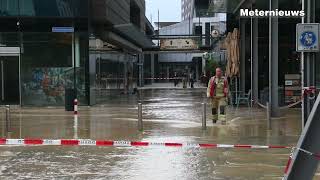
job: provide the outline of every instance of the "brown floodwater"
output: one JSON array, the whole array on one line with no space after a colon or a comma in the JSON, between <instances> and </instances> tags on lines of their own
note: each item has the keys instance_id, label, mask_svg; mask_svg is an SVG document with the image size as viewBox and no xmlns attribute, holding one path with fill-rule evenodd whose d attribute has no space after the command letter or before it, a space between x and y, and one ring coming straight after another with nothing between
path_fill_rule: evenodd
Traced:
<instances>
[{"instance_id":1,"label":"brown floodwater","mask_svg":"<svg viewBox=\"0 0 320 180\"><path fill-rule=\"evenodd\" d=\"M295 146L300 134L300 114L299 109L292 109L283 113L282 117L272 121L272 130L268 130L265 110L256 108L250 109L244 107L238 108L228 106L227 124L213 124L210 120L210 109L207 110L208 119L207 123L208 127L206 131L201 130L201 103L206 101L204 90L178 90L145 90L137 96L119 96L113 97L101 96L102 103L92 107L80 107L79 121L74 122L72 112L65 112L63 108L13 108L11 115L11 133L6 132L6 126L4 110L1 110L0 132L2 137L17 138L74 139L72 138L89 139L117 140L163 142L235 144L276 145ZM33 146L32 147L20 146L9 147L0 145L0 179L112 179L119 180L126 179L130 180L151 179L155 180L176 179L196 180L200 179L263 180L281 179L290 153L290 149L207 149L163 147L91 147ZM143 103L144 132L137 131L137 102Z\"/></svg>"}]
</instances>

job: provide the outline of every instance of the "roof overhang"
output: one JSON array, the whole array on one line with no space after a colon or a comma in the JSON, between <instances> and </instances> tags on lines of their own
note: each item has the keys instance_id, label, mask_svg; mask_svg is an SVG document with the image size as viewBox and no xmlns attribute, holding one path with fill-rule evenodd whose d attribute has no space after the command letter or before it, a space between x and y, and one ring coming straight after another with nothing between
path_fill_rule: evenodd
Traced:
<instances>
[{"instance_id":1,"label":"roof overhang","mask_svg":"<svg viewBox=\"0 0 320 180\"><path fill-rule=\"evenodd\" d=\"M123 35L139 46L144 49L145 48L149 48L153 46L151 39L147 38L147 36L138 28L133 24L131 23L126 24L116 25L113 27Z\"/></svg>"}]
</instances>

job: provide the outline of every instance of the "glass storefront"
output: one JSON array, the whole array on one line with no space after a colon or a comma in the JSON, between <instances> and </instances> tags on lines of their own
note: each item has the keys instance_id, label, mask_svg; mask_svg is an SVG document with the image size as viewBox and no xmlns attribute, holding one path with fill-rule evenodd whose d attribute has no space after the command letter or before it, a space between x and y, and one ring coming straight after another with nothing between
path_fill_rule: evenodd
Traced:
<instances>
[{"instance_id":1,"label":"glass storefront","mask_svg":"<svg viewBox=\"0 0 320 180\"><path fill-rule=\"evenodd\" d=\"M137 60L136 56L120 52L96 51L90 51L90 72L91 86L90 84L92 94L91 95L91 99L95 99L96 101L90 103L93 104L99 104L103 103L111 98L119 96L119 95L132 94L137 87L137 81L138 73Z\"/></svg>"},{"instance_id":2,"label":"glass storefront","mask_svg":"<svg viewBox=\"0 0 320 180\"><path fill-rule=\"evenodd\" d=\"M76 33L75 37L76 37L75 45L73 45L73 34L69 33L35 33L23 33L23 39L21 57L21 71L22 101L22 105L63 105L65 98L65 89L74 87L74 73L76 70L76 78L77 94L80 101L86 104L87 100L86 96L85 77L86 73L85 69L86 55L79 52L83 53L87 51L86 38ZM74 54L76 57L76 63L74 66L73 58Z\"/></svg>"},{"instance_id":3,"label":"glass storefront","mask_svg":"<svg viewBox=\"0 0 320 180\"><path fill-rule=\"evenodd\" d=\"M89 13L90 1L84 0L0 0L0 46L11 47L20 47L20 73L19 82L21 105L26 106L62 106L65 102L65 90L76 86L77 96L81 105L95 104L96 95L99 94L102 102L105 96L112 95L130 94L134 92L137 87L138 72L137 59L137 55L123 52L122 48L118 48L112 52L103 50L103 51L89 48L89 35L97 33L97 37L102 29L92 30L99 27L90 27L96 24L89 25ZM52 27L74 27L75 32L52 32Z\"/></svg>"},{"instance_id":4,"label":"glass storefront","mask_svg":"<svg viewBox=\"0 0 320 180\"><path fill-rule=\"evenodd\" d=\"M65 90L76 86L77 96L81 105L88 105L89 101L88 56L89 58L88 31L88 1L83 0L0 0L0 26L4 28L0 28L0 47L20 47L20 80L19 85L16 89L21 88L21 105L26 106L30 105L35 106L62 106L65 102ZM52 32L52 27L74 27L75 32L61 33Z\"/></svg>"}]
</instances>

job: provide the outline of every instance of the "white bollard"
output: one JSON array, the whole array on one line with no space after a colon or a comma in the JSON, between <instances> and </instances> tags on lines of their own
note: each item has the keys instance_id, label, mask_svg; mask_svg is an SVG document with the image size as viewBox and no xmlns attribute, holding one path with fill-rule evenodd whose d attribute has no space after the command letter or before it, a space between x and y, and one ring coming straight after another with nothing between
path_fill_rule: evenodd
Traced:
<instances>
[{"instance_id":1,"label":"white bollard","mask_svg":"<svg viewBox=\"0 0 320 180\"><path fill-rule=\"evenodd\" d=\"M78 115L78 101L76 98L74 101L74 115Z\"/></svg>"},{"instance_id":2,"label":"white bollard","mask_svg":"<svg viewBox=\"0 0 320 180\"><path fill-rule=\"evenodd\" d=\"M268 101L266 104L267 110L266 108L267 112L267 116L268 128L270 131L272 129L271 124L270 110L271 106L270 108L270 104Z\"/></svg>"},{"instance_id":3,"label":"white bollard","mask_svg":"<svg viewBox=\"0 0 320 180\"><path fill-rule=\"evenodd\" d=\"M78 139L78 101L76 98L74 101L74 139Z\"/></svg>"}]
</instances>

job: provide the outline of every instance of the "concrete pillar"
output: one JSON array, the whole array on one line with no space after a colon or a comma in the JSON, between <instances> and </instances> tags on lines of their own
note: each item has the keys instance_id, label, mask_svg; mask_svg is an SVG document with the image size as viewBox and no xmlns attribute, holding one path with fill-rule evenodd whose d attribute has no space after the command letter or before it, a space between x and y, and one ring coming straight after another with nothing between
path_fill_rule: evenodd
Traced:
<instances>
[{"instance_id":1,"label":"concrete pillar","mask_svg":"<svg viewBox=\"0 0 320 180\"><path fill-rule=\"evenodd\" d=\"M124 86L124 90L125 94L127 94L129 90L128 81L128 61L129 61L128 59L129 55L127 54L125 54L124 65L123 74L124 72L124 84L123 82Z\"/></svg>"},{"instance_id":2,"label":"concrete pillar","mask_svg":"<svg viewBox=\"0 0 320 180\"><path fill-rule=\"evenodd\" d=\"M269 20L269 102L271 107L270 112L270 117L278 117L279 115L279 99L278 82L278 18L276 17L270 17ZM270 10L273 10L278 9L278 0L271 0L270 3Z\"/></svg>"},{"instance_id":3,"label":"concrete pillar","mask_svg":"<svg viewBox=\"0 0 320 180\"><path fill-rule=\"evenodd\" d=\"M155 73L155 62L154 58L155 54L153 53L151 53L151 79L152 77L151 81L152 85L154 83Z\"/></svg>"},{"instance_id":4,"label":"concrete pillar","mask_svg":"<svg viewBox=\"0 0 320 180\"><path fill-rule=\"evenodd\" d=\"M248 19L240 19L240 53L240 91L242 91L244 92L246 88L245 86L246 82L246 75L245 77L246 71L246 37L246 20Z\"/></svg>"},{"instance_id":5,"label":"concrete pillar","mask_svg":"<svg viewBox=\"0 0 320 180\"><path fill-rule=\"evenodd\" d=\"M144 85L144 67L143 69L144 61L144 54L140 54L138 55L138 59L139 75L139 87L143 87Z\"/></svg>"},{"instance_id":6,"label":"concrete pillar","mask_svg":"<svg viewBox=\"0 0 320 180\"><path fill-rule=\"evenodd\" d=\"M76 68L80 67L80 44L79 35L75 33L72 36L72 63L73 67L78 67ZM73 60L75 57L75 63L77 64L74 64L74 60Z\"/></svg>"},{"instance_id":7,"label":"concrete pillar","mask_svg":"<svg viewBox=\"0 0 320 180\"><path fill-rule=\"evenodd\" d=\"M196 73L195 71L196 75L196 80L199 80L199 66L197 61L196 66Z\"/></svg>"},{"instance_id":8,"label":"concrete pillar","mask_svg":"<svg viewBox=\"0 0 320 180\"><path fill-rule=\"evenodd\" d=\"M252 59L251 57L252 61L252 99L254 102L258 102L258 97L259 89L258 84L259 86L259 71L258 73L259 68L258 63L259 65L258 52L258 39L259 35L258 30L258 18L253 18L252 23Z\"/></svg>"}]
</instances>

